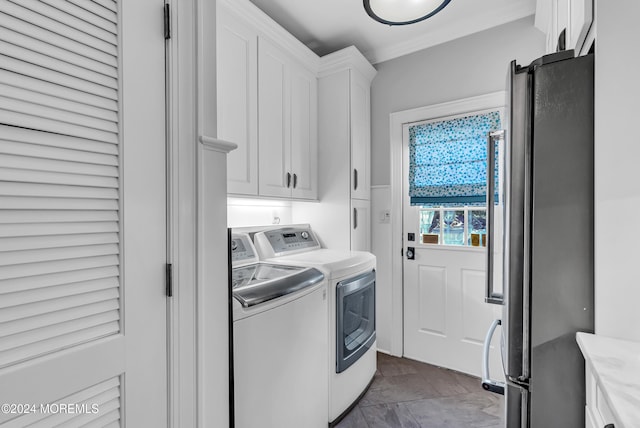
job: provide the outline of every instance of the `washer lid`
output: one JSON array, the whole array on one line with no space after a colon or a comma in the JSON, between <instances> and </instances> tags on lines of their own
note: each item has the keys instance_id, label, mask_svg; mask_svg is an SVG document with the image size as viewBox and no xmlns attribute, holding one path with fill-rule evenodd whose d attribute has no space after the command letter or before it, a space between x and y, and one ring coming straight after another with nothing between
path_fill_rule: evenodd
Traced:
<instances>
[{"instance_id":1,"label":"washer lid","mask_svg":"<svg viewBox=\"0 0 640 428\"><path fill-rule=\"evenodd\" d=\"M324 275L315 268L287 266L261 263L235 268L232 272L232 294L244 307L249 307L272 300L314 285L324 280Z\"/></svg>"},{"instance_id":2,"label":"washer lid","mask_svg":"<svg viewBox=\"0 0 640 428\"><path fill-rule=\"evenodd\" d=\"M369 268L375 268L376 257L371 253L360 251L348 251L325 249L321 249L312 251L275 258L270 260L272 262L298 266L312 266L322 270L331 278L336 278Z\"/></svg>"}]
</instances>

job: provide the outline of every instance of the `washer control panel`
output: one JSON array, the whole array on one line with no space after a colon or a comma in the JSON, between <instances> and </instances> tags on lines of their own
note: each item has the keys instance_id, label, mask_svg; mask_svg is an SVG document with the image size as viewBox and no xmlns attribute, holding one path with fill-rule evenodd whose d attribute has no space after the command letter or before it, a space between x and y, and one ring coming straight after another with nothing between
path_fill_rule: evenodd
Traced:
<instances>
[{"instance_id":1,"label":"washer control panel","mask_svg":"<svg viewBox=\"0 0 640 428\"><path fill-rule=\"evenodd\" d=\"M305 250L317 249L321 247L319 242L313 232L307 228L290 228L285 228L270 230L256 234L256 239L260 236L260 243L256 241L256 245L263 249L266 243L269 248L269 252L271 256Z\"/></svg>"},{"instance_id":2,"label":"washer control panel","mask_svg":"<svg viewBox=\"0 0 640 428\"><path fill-rule=\"evenodd\" d=\"M241 233L232 233L230 245L232 265L234 266L257 262L258 260L257 254L255 248L252 243L249 235Z\"/></svg>"}]
</instances>

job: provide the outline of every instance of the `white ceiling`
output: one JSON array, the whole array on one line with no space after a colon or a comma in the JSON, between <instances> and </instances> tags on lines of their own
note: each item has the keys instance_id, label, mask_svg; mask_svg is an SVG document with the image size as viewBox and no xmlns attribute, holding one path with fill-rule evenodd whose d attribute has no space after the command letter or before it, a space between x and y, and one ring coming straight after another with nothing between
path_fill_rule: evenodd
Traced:
<instances>
[{"instance_id":1,"label":"white ceiling","mask_svg":"<svg viewBox=\"0 0 640 428\"><path fill-rule=\"evenodd\" d=\"M257 6L278 23L320 56L354 44L373 64L416 51L534 14L536 7L536 0L452 0L441 12L426 20L412 25L391 27L377 22L370 18L364 10L362 0L250 0Z\"/></svg>"}]
</instances>

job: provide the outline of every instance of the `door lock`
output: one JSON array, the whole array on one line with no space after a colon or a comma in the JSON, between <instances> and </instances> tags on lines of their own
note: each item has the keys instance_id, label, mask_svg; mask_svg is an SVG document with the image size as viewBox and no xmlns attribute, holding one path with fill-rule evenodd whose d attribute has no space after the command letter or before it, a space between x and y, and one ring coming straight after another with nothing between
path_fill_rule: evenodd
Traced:
<instances>
[{"instance_id":1,"label":"door lock","mask_svg":"<svg viewBox=\"0 0 640 428\"><path fill-rule=\"evenodd\" d=\"M406 256L408 260L414 260L415 258L415 248L413 247L407 247Z\"/></svg>"}]
</instances>

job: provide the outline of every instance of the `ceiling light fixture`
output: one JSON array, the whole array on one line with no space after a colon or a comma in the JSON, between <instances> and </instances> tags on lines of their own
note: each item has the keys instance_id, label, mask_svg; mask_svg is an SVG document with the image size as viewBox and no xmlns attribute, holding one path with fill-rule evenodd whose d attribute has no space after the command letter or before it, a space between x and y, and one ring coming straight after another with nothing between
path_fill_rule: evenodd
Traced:
<instances>
[{"instance_id":1,"label":"ceiling light fixture","mask_svg":"<svg viewBox=\"0 0 640 428\"><path fill-rule=\"evenodd\" d=\"M389 25L404 25L416 23L426 19L434 15L443 9L452 0L363 0L364 7L369 16L379 22Z\"/></svg>"}]
</instances>

